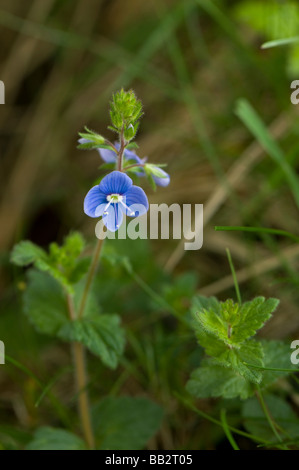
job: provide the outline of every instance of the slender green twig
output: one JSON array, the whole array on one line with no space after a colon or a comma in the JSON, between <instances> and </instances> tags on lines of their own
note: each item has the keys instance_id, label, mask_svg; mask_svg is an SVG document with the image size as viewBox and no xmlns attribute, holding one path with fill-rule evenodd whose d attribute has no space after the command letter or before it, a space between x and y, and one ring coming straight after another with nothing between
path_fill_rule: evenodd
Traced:
<instances>
[{"instance_id":1,"label":"slender green twig","mask_svg":"<svg viewBox=\"0 0 299 470\"><path fill-rule=\"evenodd\" d=\"M278 426L271 415L269 410L265 402L259 386L257 384L257 388L255 392L257 398L259 402L267 420L274 434L278 440L278 441L282 443L282 439L278 431L279 427ZM284 448L286 449L285 445Z\"/></svg>"},{"instance_id":2,"label":"slender green twig","mask_svg":"<svg viewBox=\"0 0 299 470\"><path fill-rule=\"evenodd\" d=\"M191 402L177 393L174 393L174 394L178 400L179 400L187 407L203 418L223 428L223 426L222 422L195 407ZM233 432L239 435L250 439L257 442L257 443L261 443L267 445L272 445L272 442L266 440L262 438L238 429L229 425L228 424L228 428Z\"/></svg>"},{"instance_id":3,"label":"slender green twig","mask_svg":"<svg viewBox=\"0 0 299 470\"><path fill-rule=\"evenodd\" d=\"M284 236L289 238L295 242L299 243L299 237L291 233L284 230L267 228L265 227L256 227L236 226L216 226L214 227L215 231L241 231L245 232L262 233L266 233L274 235L279 235Z\"/></svg>"},{"instance_id":4,"label":"slender green twig","mask_svg":"<svg viewBox=\"0 0 299 470\"><path fill-rule=\"evenodd\" d=\"M227 438L229 441L231 445L234 450L240 450L229 428L226 418L226 410L224 409L222 409L220 414L221 418L222 425Z\"/></svg>"},{"instance_id":5,"label":"slender green twig","mask_svg":"<svg viewBox=\"0 0 299 470\"><path fill-rule=\"evenodd\" d=\"M78 342L73 342L72 345L73 357L75 370L76 382L78 394L78 408L85 440L90 449L95 449L95 442L92 427L90 415L89 402L87 388L86 389L88 381L85 364L85 353L83 345ZM76 314L72 296L67 293L67 299L69 315L72 321L76 320Z\"/></svg>"},{"instance_id":6,"label":"slender green twig","mask_svg":"<svg viewBox=\"0 0 299 470\"><path fill-rule=\"evenodd\" d=\"M229 250L227 247L226 251L230 267L231 270L234 283L236 294L238 302L241 306L242 302L242 301L239 287L236 274L233 263L231 255Z\"/></svg>"},{"instance_id":7,"label":"slender green twig","mask_svg":"<svg viewBox=\"0 0 299 470\"><path fill-rule=\"evenodd\" d=\"M90 268L87 277L86 283L80 304L78 314L78 319L82 318L84 311L89 292L90 289L92 284L98 263L103 243L103 239L98 239L98 242L95 250Z\"/></svg>"}]
</instances>

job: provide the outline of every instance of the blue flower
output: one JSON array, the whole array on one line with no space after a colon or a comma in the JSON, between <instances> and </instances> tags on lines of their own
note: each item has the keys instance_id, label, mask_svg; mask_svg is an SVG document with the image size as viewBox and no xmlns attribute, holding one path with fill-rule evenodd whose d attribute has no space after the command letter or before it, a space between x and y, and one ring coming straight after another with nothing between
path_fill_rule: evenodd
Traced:
<instances>
[{"instance_id":1,"label":"blue flower","mask_svg":"<svg viewBox=\"0 0 299 470\"><path fill-rule=\"evenodd\" d=\"M142 188L133 185L131 178L124 173L118 171L114 171L103 178L99 185L93 187L87 194L84 201L84 212L91 217L98 217L102 216L104 225L112 232L117 231L123 220L123 213L131 217L135 217L146 213L149 207L147 197Z\"/></svg>"},{"instance_id":2,"label":"blue flower","mask_svg":"<svg viewBox=\"0 0 299 470\"><path fill-rule=\"evenodd\" d=\"M153 169L159 170L161 176L152 175L155 182L158 186L166 187L170 181L170 177L165 171L158 167L152 165ZM102 159L106 163L117 163L117 154L112 150L101 148L96 149L99 153ZM125 148L124 152L123 157L126 163L130 162L134 163L135 161L137 165L143 165L147 159L142 159L137 156L135 152ZM137 174L137 175L143 177L147 175L144 170L141 166ZM78 141L80 144L90 142L88 139L80 138ZM121 149L120 148L120 144L116 142L114 145L117 150Z\"/></svg>"}]
</instances>

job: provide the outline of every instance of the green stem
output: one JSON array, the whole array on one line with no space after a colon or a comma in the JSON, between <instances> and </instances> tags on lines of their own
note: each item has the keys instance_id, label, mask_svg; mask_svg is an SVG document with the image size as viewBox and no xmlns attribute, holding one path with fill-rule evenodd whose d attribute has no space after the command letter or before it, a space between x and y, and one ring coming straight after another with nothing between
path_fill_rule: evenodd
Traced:
<instances>
[{"instance_id":1,"label":"green stem","mask_svg":"<svg viewBox=\"0 0 299 470\"><path fill-rule=\"evenodd\" d=\"M73 342L72 345L73 358L75 370L76 383L78 394L78 406L80 418L85 439L87 446L91 449L95 449L95 442L92 427L89 408L89 402L87 390L87 386L88 382L85 364L85 353L83 345L78 342ZM72 321L76 320L76 315L72 296L67 293L67 299L69 315Z\"/></svg>"},{"instance_id":2,"label":"green stem","mask_svg":"<svg viewBox=\"0 0 299 470\"><path fill-rule=\"evenodd\" d=\"M265 402L259 386L257 384L257 388L255 392L255 393L263 411L268 422L274 434L280 443L281 441L282 443L282 439L278 432L279 428L278 426L275 422ZM286 449L286 445L282 447Z\"/></svg>"},{"instance_id":3,"label":"green stem","mask_svg":"<svg viewBox=\"0 0 299 470\"><path fill-rule=\"evenodd\" d=\"M118 171L122 171L122 165L123 155L125 148L126 143L124 138L123 127L120 133L120 149L118 153L118 163L117 167Z\"/></svg>"},{"instance_id":4,"label":"green stem","mask_svg":"<svg viewBox=\"0 0 299 470\"><path fill-rule=\"evenodd\" d=\"M226 411L227 410L223 409L221 411L221 420L223 427L225 433L231 445L234 450L240 450L229 428L226 418Z\"/></svg>"},{"instance_id":5,"label":"green stem","mask_svg":"<svg viewBox=\"0 0 299 470\"><path fill-rule=\"evenodd\" d=\"M239 287L235 270L230 252L230 251L227 247L226 251L230 267L231 270L234 283L236 294L239 305L243 304L242 303L242 301Z\"/></svg>"},{"instance_id":6,"label":"green stem","mask_svg":"<svg viewBox=\"0 0 299 470\"><path fill-rule=\"evenodd\" d=\"M274 229L262 227L256 227L236 226L216 226L214 227L215 231L239 231L257 233L266 233L274 235L279 235L284 236L289 238L295 242L299 243L299 237L288 232L283 230L278 229Z\"/></svg>"},{"instance_id":7,"label":"green stem","mask_svg":"<svg viewBox=\"0 0 299 470\"><path fill-rule=\"evenodd\" d=\"M96 247L90 268L88 274L86 283L80 304L78 314L78 319L82 318L86 304L90 288L92 284L98 263L103 243L103 239L99 239Z\"/></svg>"}]
</instances>

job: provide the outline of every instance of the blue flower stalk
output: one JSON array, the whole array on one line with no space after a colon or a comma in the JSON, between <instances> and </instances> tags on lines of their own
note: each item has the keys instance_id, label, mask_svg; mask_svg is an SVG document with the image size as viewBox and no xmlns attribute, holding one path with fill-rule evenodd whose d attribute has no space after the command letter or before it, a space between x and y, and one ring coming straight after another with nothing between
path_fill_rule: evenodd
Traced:
<instances>
[{"instance_id":1,"label":"blue flower stalk","mask_svg":"<svg viewBox=\"0 0 299 470\"><path fill-rule=\"evenodd\" d=\"M124 216L135 217L146 213L149 206L147 196L142 188L133 184L132 179L125 173L132 172L138 177L147 177L154 188L158 185L164 187L170 183L170 176L157 163L156 165L147 163L147 158L140 158L132 148L136 148L136 144L132 143L139 126L139 121L142 115L142 106L140 102L132 91L126 92L122 90L113 96L110 113L112 125L108 127L119 135L119 141L114 144L100 135L86 128L86 133L79 133L78 148L89 150L96 149L106 165L111 165L114 170L103 178L100 183L89 190L84 200L84 213L93 218L102 217L104 225L112 232L117 231L123 222Z\"/></svg>"}]
</instances>

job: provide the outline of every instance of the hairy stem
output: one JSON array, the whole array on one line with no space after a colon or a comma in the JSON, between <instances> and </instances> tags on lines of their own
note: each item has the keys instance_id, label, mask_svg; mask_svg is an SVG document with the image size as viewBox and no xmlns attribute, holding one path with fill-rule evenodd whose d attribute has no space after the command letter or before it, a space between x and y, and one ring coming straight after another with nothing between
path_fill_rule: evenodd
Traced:
<instances>
[{"instance_id":1,"label":"hairy stem","mask_svg":"<svg viewBox=\"0 0 299 470\"><path fill-rule=\"evenodd\" d=\"M123 154L125 149L126 141L125 143L123 128L122 129L120 133L120 149L118 153L117 167L118 171L122 171L122 166Z\"/></svg>"},{"instance_id":2,"label":"hairy stem","mask_svg":"<svg viewBox=\"0 0 299 470\"><path fill-rule=\"evenodd\" d=\"M78 342L73 342L72 345L73 358L78 396L78 405L79 413L85 440L88 447L91 449L95 449L95 442L91 422L89 407L89 402L87 390L87 386L88 382L85 364L85 353L83 345ZM67 293L67 299L69 315L72 321L76 320L76 315L72 296Z\"/></svg>"}]
</instances>

